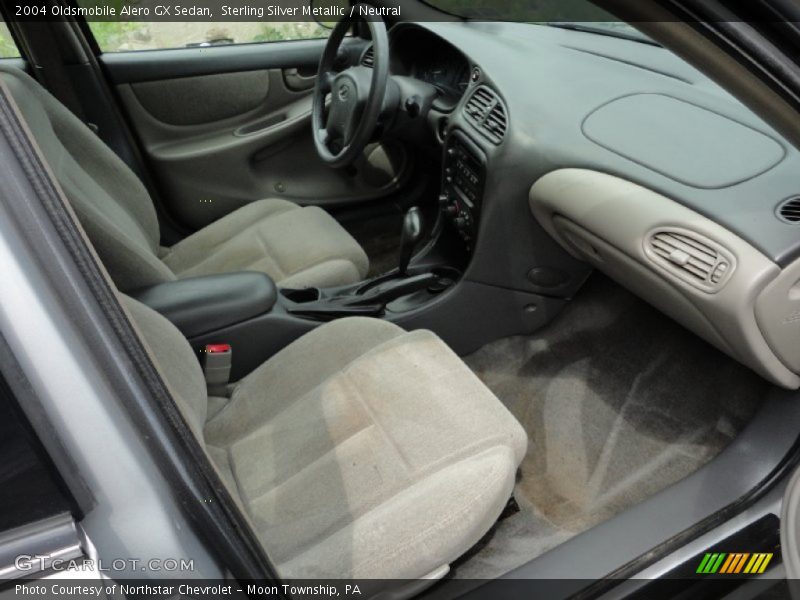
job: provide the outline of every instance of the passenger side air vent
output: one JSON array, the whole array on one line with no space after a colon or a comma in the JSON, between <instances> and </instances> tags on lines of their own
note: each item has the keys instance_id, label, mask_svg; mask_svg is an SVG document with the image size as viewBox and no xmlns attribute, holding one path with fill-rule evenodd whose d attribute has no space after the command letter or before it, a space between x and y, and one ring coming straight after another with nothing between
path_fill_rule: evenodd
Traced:
<instances>
[{"instance_id":1,"label":"passenger side air vent","mask_svg":"<svg viewBox=\"0 0 800 600\"><path fill-rule=\"evenodd\" d=\"M800 224L800 196L796 196L783 201L778 208L777 212L780 219L790 224Z\"/></svg>"},{"instance_id":2,"label":"passenger side air vent","mask_svg":"<svg viewBox=\"0 0 800 600\"><path fill-rule=\"evenodd\" d=\"M501 143L508 126L506 110L496 93L486 86L482 85L475 89L467 101L464 109L467 119L478 131L495 144Z\"/></svg>"},{"instance_id":3,"label":"passenger side air vent","mask_svg":"<svg viewBox=\"0 0 800 600\"><path fill-rule=\"evenodd\" d=\"M361 61L361 65L371 68L374 66L374 46L369 46L362 56Z\"/></svg>"},{"instance_id":4,"label":"passenger side air vent","mask_svg":"<svg viewBox=\"0 0 800 600\"><path fill-rule=\"evenodd\" d=\"M651 233L646 243L646 251L655 262L683 280L705 291L717 291L732 273L735 263L732 255L714 243L695 233L675 228L661 229Z\"/></svg>"}]
</instances>

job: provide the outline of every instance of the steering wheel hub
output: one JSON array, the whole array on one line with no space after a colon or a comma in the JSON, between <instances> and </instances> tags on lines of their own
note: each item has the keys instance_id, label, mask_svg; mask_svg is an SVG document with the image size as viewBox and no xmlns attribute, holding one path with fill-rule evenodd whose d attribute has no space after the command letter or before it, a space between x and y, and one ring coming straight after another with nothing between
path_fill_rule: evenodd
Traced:
<instances>
[{"instance_id":1,"label":"steering wheel hub","mask_svg":"<svg viewBox=\"0 0 800 600\"><path fill-rule=\"evenodd\" d=\"M342 82L344 83L339 84L338 88L337 97L340 102L346 103L350 97L350 93L351 87L347 82Z\"/></svg>"}]
</instances>

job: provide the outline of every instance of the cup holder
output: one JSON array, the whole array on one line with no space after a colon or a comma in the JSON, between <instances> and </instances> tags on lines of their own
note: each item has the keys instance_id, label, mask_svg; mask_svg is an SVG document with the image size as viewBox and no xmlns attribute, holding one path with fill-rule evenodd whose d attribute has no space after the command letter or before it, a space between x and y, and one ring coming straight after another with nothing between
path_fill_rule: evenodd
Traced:
<instances>
[{"instance_id":1,"label":"cup holder","mask_svg":"<svg viewBox=\"0 0 800 600\"><path fill-rule=\"evenodd\" d=\"M284 297L292 302L299 304L314 302L318 301L321 296L319 288L303 288L301 289L281 289L281 293Z\"/></svg>"}]
</instances>

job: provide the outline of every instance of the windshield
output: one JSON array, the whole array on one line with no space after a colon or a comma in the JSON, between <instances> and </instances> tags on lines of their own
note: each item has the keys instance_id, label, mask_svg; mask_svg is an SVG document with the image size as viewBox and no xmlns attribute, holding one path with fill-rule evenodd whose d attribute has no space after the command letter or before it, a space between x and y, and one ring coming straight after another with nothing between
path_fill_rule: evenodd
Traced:
<instances>
[{"instance_id":1,"label":"windshield","mask_svg":"<svg viewBox=\"0 0 800 600\"><path fill-rule=\"evenodd\" d=\"M427 4L443 12L469 20L478 20L505 21L554 26L642 41L650 42L649 38L628 24L618 21L609 13L586 0L422 0Z\"/></svg>"}]
</instances>

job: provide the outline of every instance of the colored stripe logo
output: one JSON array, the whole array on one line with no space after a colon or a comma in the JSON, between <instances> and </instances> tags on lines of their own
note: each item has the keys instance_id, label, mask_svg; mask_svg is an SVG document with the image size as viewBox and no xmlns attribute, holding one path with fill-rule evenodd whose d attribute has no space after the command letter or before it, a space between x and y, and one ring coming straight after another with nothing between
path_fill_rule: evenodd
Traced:
<instances>
[{"instance_id":1,"label":"colored stripe logo","mask_svg":"<svg viewBox=\"0 0 800 600\"><path fill-rule=\"evenodd\" d=\"M706 553L696 571L699 574L760 574L764 573L773 556L773 553Z\"/></svg>"}]
</instances>

